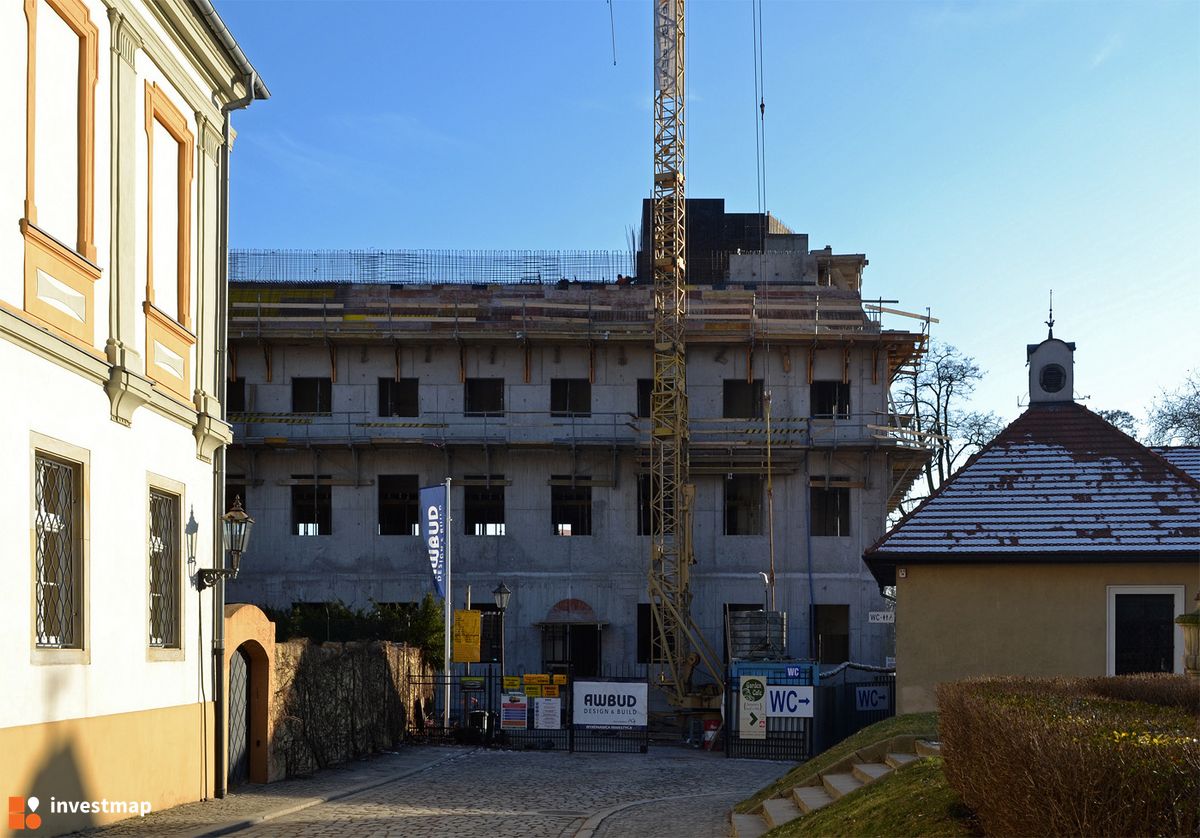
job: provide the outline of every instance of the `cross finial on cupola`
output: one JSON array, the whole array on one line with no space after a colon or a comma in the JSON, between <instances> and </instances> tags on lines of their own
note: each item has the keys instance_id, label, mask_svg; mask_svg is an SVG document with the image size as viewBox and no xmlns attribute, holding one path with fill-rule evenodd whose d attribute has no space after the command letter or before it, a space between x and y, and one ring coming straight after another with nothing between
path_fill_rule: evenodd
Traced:
<instances>
[{"instance_id":1,"label":"cross finial on cupola","mask_svg":"<svg viewBox=\"0 0 1200 838\"><path fill-rule=\"evenodd\" d=\"M1044 321L1048 327L1048 339L1053 339L1053 327L1054 323L1053 312L1053 292L1050 288L1050 296L1049 317L1048 321Z\"/></svg>"}]
</instances>

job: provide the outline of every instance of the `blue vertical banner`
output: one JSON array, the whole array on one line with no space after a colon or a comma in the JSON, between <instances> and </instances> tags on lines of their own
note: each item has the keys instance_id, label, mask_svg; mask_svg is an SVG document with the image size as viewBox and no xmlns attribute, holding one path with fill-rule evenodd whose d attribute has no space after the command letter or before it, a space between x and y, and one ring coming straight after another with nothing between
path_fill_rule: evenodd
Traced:
<instances>
[{"instance_id":1,"label":"blue vertical banner","mask_svg":"<svg viewBox=\"0 0 1200 838\"><path fill-rule=\"evenodd\" d=\"M445 598L447 530L446 498L447 488L444 483L436 486L419 488L419 497L421 535L426 548L429 561L439 597Z\"/></svg>"}]
</instances>

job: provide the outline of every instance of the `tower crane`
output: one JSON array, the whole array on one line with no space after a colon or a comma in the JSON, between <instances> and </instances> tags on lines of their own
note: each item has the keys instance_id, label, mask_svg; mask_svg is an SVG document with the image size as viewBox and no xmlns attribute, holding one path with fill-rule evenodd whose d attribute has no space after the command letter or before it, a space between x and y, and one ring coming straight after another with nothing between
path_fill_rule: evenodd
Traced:
<instances>
[{"instance_id":1,"label":"tower crane","mask_svg":"<svg viewBox=\"0 0 1200 838\"><path fill-rule=\"evenodd\" d=\"M658 682L673 706L694 710L715 709L721 702L722 678L715 656L692 619L689 574L694 561L691 533L694 487L689 483L688 406L686 387L685 329L687 315L685 185L685 0L653 0L654 80L654 157L651 211L654 314L650 454L651 548L648 581L652 629L652 658L659 666ZM698 688L692 686L692 674L701 663L713 681Z\"/></svg>"}]
</instances>

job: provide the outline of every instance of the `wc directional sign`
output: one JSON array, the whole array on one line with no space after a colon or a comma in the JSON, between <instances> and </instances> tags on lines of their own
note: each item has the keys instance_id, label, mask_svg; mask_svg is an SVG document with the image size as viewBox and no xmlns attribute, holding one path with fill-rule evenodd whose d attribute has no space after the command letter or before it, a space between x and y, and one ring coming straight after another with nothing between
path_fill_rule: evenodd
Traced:
<instances>
[{"instance_id":1,"label":"wc directional sign","mask_svg":"<svg viewBox=\"0 0 1200 838\"><path fill-rule=\"evenodd\" d=\"M858 686L856 690L856 710L860 712L887 710L890 705L891 691L889 686Z\"/></svg>"},{"instance_id":2,"label":"wc directional sign","mask_svg":"<svg viewBox=\"0 0 1200 838\"><path fill-rule=\"evenodd\" d=\"M774 718L812 718L814 705L813 686L769 685L767 696L767 716Z\"/></svg>"}]
</instances>

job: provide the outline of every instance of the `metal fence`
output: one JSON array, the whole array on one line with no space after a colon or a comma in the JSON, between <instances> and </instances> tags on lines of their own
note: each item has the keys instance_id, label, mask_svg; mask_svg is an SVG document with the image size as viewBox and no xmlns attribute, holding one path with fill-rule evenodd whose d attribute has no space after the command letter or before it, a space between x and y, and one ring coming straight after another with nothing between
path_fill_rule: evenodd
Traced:
<instances>
[{"instance_id":1,"label":"metal fence","mask_svg":"<svg viewBox=\"0 0 1200 838\"><path fill-rule=\"evenodd\" d=\"M742 676L760 676L765 678L768 686L788 686L811 687L817 679L815 666L808 663L793 663L789 664L770 662L758 663L740 662L735 664L726 677L726 702L725 751L727 757L803 761L813 757L813 719L777 717L767 714L765 738L742 736L742 707L737 694Z\"/></svg>"},{"instance_id":2,"label":"metal fence","mask_svg":"<svg viewBox=\"0 0 1200 838\"><path fill-rule=\"evenodd\" d=\"M895 715L895 674L879 674L859 680L847 680L842 683L823 683L817 687L815 699L818 710L814 733L816 753L820 753L861 729Z\"/></svg>"},{"instance_id":3,"label":"metal fence","mask_svg":"<svg viewBox=\"0 0 1200 838\"><path fill-rule=\"evenodd\" d=\"M515 750L549 750L589 753L646 753L648 744L648 726L596 728L573 723L574 676L567 674L565 684L552 684L559 704L556 712L538 704L543 697L505 689L502 679L494 666L483 664L478 666L478 674L451 673L448 677L441 673L417 677L416 682L426 699L410 719L406 740L415 744L457 744L480 745ZM644 678L589 677L579 679L588 682L646 683ZM444 721L443 708L447 693L450 698L449 724ZM522 695L525 700L509 700L512 695Z\"/></svg>"},{"instance_id":4,"label":"metal fence","mask_svg":"<svg viewBox=\"0 0 1200 838\"><path fill-rule=\"evenodd\" d=\"M446 283L481 284L552 284L564 281L612 283L635 272L631 253L623 251L552 250L251 250L230 250L228 265L230 281L285 282L429 284Z\"/></svg>"}]
</instances>

